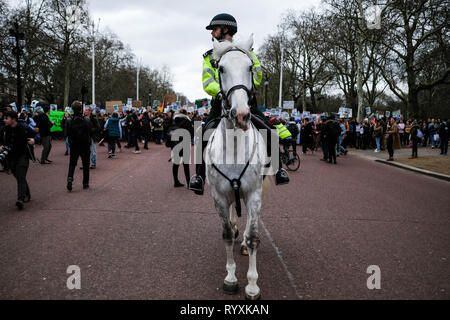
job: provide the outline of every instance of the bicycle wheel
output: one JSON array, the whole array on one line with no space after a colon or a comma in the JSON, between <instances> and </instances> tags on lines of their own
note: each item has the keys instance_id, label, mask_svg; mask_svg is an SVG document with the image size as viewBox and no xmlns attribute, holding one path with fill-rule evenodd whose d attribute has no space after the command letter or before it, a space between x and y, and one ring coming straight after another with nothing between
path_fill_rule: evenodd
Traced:
<instances>
[{"instance_id":1,"label":"bicycle wheel","mask_svg":"<svg viewBox=\"0 0 450 320\"><path fill-rule=\"evenodd\" d=\"M280 168L282 165L286 166L287 169L288 156L284 153L282 153L280 157L281 162L280 164Z\"/></svg>"},{"instance_id":2,"label":"bicycle wheel","mask_svg":"<svg viewBox=\"0 0 450 320\"><path fill-rule=\"evenodd\" d=\"M293 153L291 150L289 154L292 155L289 160L285 162L286 166L289 171L296 171L299 169L300 165L300 159L298 155Z\"/></svg>"}]
</instances>

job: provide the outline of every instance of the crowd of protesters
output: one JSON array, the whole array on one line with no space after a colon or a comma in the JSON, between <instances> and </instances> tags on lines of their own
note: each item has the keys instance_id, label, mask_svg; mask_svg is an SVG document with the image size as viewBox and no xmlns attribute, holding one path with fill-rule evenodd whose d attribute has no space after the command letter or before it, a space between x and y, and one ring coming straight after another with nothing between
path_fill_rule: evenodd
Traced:
<instances>
[{"instance_id":1,"label":"crowd of protesters","mask_svg":"<svg viewBox=\"0 0 450 320\"><path fill-rule=\"evenodd\" d=\"M402 148L411 148L411 158L418 158L418 146L431 147L431 149L440 149L440 155L447 155L449 135L449 120L434 119L422 120L410 119L405 121L402 117L396 119L391 117L387 119L366 118L362 122L358 122L354 119L336 119L336 120L324 118L316 121L307 118L302 120L300 125L301 127L299 139L304 155L308 149L312 152L317 151L319 147L326 148L327 133L324 125L331 121L335 123L336 131L333 135L337 136L336 143L336 155L346 155L348 147L364 150L370 149L377 153L384 150L388 150L389 156L388 161L394 160L394 150ZM324 160L328 157L324 156Z\"/></svg>"},{"instance_id":2,"label":"crowd of protesters","mask_svg":"<svg viewBox=\"0 0 450 320\"><path fill-rule=\"evenodd\" d=\"M187 130L194 137L194 122L199 121L204 122L207 114L200 115L196 112L188 112L183 107L177 112L172 111L164 112L134 108L128 111L107 113L103 110L93 110L88 106L83 108L80 102L75 101L72 105L73 114L66 112L61 122L61 126L65 143L65 155L70 156L67 183L67 189L71 192L74 173L78 158L81 158L83 174L83 189L89 188L89 171L97 168L97 146L107 147L109 160L117 157L116 150L122 153L122 146L127 149L134 149L133 153L141 154L140 142L145 150L149 150L149 141L159 145L165 141L166 146L173 149L176 144L170 142L169 134L172 130L180 128ZM336 158L347 153L349 147L364 150L373 149L375 153L387 149L390 161L394 160L394 149L410 147L412 159L418 156L418 146L440 148L443 155L447 155L449 135L449 121L437 119L420 120L397 118L380 119L368 118L359 123L354 119L336 119L323 116L319 119L305 118L300 120L271 117L266 118L279 130L291 132L288 139L280 140L281 146L286 150L292 148L294 155L297 155L297 146L301 145L302 154L313 153L321 148L323 155L322 160L337 164ZM0 111L0 171L11 172L18 182L18 198L16 205L20 210L31 198L26 176L30 160L45 165L51 164L52 137L51 128L54 124L49 117L50 107L44 104L41 111L32 113L27 111L15 112L8 106L1 106ZM173 171L174 187L184 187L178 178L178 168L183 165L186 183L189 187L189 164L173 161ZM34 144L42 144L42 152L38 160L34 154Z\"/></svg>"},{"instance_id":3,"label":"crowd of protesters","mask_svg":"<svg viewBox=\"0 0 450 320\"><path fill-rule=\"evenodd\" d=\"M137 154L141 153L140 144L142 143L144 149L149 150L149 141L160 145L167 140L168 131L175 124L190 131L193 137L194 121L204 121L208 114L200 115L196 112L189 112L185 109L180 110L177 115L171 111L165 113L157 111L134 108L128 111L108 113L103 110L93 110L88 106L84 107L80 102L76 101L71 105L72 113L66 112L61 122L62 136L65 141L65 156L69 156L69 166L67 178L67 188L70 192L73 187L74 173L78 158L81 158L83 174L83 189L89 189L89 171L97 168L97 146L108 147L108 159L117 158L116 150L122 153L122 146L126 149L134 149L133 153ZM0 172L12 173L18 182L18 195L16 205L19 209L23 209L25 203L32 199L26 178L30 160L43 165L51 165L52 139L57 135L51 132L51 128L56 124L49 118L50 108L48 104L40 103L40 110L35 112L25 109L18 112L8 105L0 106ZM178 168L182 163L173 163L174 187L184 186L178 179ZM42 145L42 152L39 158L34 155L34 144ZM189 182L189 164L183 164L187 185Z\"/></svg>"}]
</instances>

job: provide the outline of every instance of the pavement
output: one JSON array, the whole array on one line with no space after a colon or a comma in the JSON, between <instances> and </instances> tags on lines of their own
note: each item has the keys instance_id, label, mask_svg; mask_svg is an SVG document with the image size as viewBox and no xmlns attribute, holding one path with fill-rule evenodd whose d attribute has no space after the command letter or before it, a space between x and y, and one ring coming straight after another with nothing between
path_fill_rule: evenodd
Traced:
<instances>
[{"instance_id":1,"label":"pavement","mask_svg":"<svg viewBox=\"0 0 450 320\"><path fill-rule=\"evenodd\" d=\"M174 189L168 148L152 144L139 155L125 149L116 159L107 159L106 147L98 147L97 169L91 171L90 190L82 190L80 170L76 170L74 190L70 193L65 189L69 158L64 156L64 142L54 141L50 157L54 162L49 165L31 164L28 177L32 198L23 211L15 209L16 185L13 176L0 173L2 192L0 202L0 299L193 299L243 300L249 258L239 255L239 245L235 246L237 273L241 289L236 296L222 294L221 288L225 274L226 257L220 221L207 188L204 196L198 196L186 189ZM271 185L264 193L260 223L261 244L257 255L258 283L264 300L317 299L450 299L450 183L388 166L352 155L338 158L337 166L320 161L320 153L313 154L301 155L301 166L298 172L290 173L291 184L280 186ZM67 270L72 264L81 268L81 290L69 290L66 285L69 275ZM381 290L367 289L368 266L377 265L381 271ZM239 229L243 232L246 212L243 207L243 216L238 222Z\"/></svg>"},{"instance_id":2,"label":"pavement","mask_svg":"<svg viewBox=\"0 0 450 320\"><path fill-rule=\"evenodd\" d=\"M381 160L385 160L389 158L389 153L388 155L387 149L383 151L378 152L374 152L374 149L365 149L367 150L349 148L349 152L363 156L367 158L376 160L377 159ZM433 156L440 156L440 149L438 148L431 149L432 148L429 146L426 147L418 147L418 157ZM402 148L400 149L394 150L394 158L407 158L411 156L412 152L412 148Z\"/></svg>"},{"instance_id":3,"label":"pavement","mask_svg":"<svg viewBox=\"0 0 450 320\"><path fill-rule=\"evenodd\" d=\"M387 161L387 158L389 158L389 154L386 150L375 153L373 149L365 149L367 150L348 148L349 154L355 156L370 160L373 160L383 164L388 165L407 170L420 174L443 180L450 182L450 175L446 174L442 172L437 172L432 170L428 170L396 161L395 160L400 159L408 159L411 155L411 148L403 148L395 150L394 151L394 161ZM427 157L443 157L443 155L440 155L440 148L435 148L433 149L429 146L425 147L420 147L418 150L418 154L420 158Z\"/></svg>"}]
</instances>

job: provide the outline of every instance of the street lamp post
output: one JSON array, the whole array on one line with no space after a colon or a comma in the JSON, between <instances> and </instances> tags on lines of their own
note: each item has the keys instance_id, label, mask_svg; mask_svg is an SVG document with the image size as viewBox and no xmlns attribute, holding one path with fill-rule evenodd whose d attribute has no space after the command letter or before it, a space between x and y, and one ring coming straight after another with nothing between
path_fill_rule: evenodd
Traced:
<instances>
[{"instance_id":1,"label":"street lamp post","mask_svg":"<svg viewBox=\"0 0 450 320\"><path fill-rule=\"evenodd\" d=\"M268 89L269 82L267 79L264 83L265 95L264 100L264 104L267 109L268 107L267 103Z\"/></svg>"},{"instance_id":2,"label":"street lamp post","mask_svg":"<svg viewBox=\"0 0 450 320\"><path fill-rule=\"evenodd\" d=\"M9 41L10 45L14 47L12 51L16 58L16 65L17 87L17 104L16 106L19 112L22 106L22 85L20 65L20 58L22 54L23 50L25 46L25 37L24 33L20 31L18 22L17 21L13 24L13 28L9 28Z\"/></svg>"},{"instance_id":3,"label":"street lamp post","mask_svg":"<svg viewBox=\"0 0 450 320\"><path fill-rule=\"evenodd\" d=\"M97 30L95 30L95 24L93 21L92 28L92 103L90 104L95 105L95 48L96 34L98 31L100 22L100 18L98 19Z\"/></svg>"},{"instance_id":4,"label":"street lamp post","mask_svg":"<svg viewBox=\"0 0 450 320\"><path fill-rule=\"evenodd\" d=\"M278 106L281 110L282 106L282 96L283 78L283 61L284 63L283 47L281 43L280 46L281 53L280 64L280 78L279 95L279 102Z\"/></svg>"}]
</instances>

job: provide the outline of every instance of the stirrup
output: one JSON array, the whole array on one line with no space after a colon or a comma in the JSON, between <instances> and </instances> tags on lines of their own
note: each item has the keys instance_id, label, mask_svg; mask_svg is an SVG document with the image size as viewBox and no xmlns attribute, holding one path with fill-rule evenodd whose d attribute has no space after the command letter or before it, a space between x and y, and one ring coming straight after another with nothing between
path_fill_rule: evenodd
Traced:
<instances>
[{"instance_id":1,"label":"stirrup","mask_svg":"<svg viewBox=\"0 0 450 320\"><path fill-rule=\"evenodd\" d=\"M290 180L289 178L286 170L282 168L280 168L279 172L276 173L276 175L280 173L281 177L281 178L285 180L284 182L279 182L275 181L277 186L278 185L288 184ZM277 180L277 176L275 176L275 180Z\"/></svg>"},{"instance_id":2,"label":"stirrup","mask_svg":"<svg viewBox=\"0 0 450 320\"><path fill-rule=\"evenodd\" d=\"M204 186L204 181L202 177L201 176L201 175L196 174L192 176L189 181L189 189L194 191L201 192L203 191L203 188L202 189L194 188L191 187L192 183L196 181L198 177L199 178L201 179L201 183L202 187Z\"/></svg>"}]
</instances>

